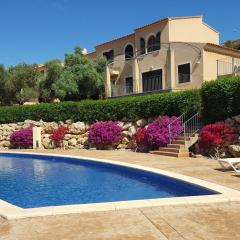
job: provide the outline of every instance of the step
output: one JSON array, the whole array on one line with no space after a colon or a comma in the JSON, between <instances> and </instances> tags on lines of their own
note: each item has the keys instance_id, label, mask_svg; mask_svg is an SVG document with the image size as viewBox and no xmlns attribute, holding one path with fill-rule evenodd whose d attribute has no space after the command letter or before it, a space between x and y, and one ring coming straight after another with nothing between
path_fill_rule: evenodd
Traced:
<instances>
[{"instance_id":1,"label":"step","mask_svg":"<svg viewBox=\"0 0 240 240\"><path fill-rule=\"evenodd\" d=\"M185 145L179 144L168 144L167 147L170 148L184 149L185 149Z\"/></svg>"},{"instance_id":2,"label":"step","mask_svg":"<svg viewBox=\"0 0 240 240\"><path fill-rule=\"evenodd\" d=\"M178 157L188 157L190 156L189 152L183 153L175 153L171 152L159 151L152 151L149 153L163 156Z\"/></svg>"},{"instance_id":3,"label":"step","mask_svg":"<svg viewBox=\"0 0 240 240\"><path fill-rule=\"evenodd\" d=\"M179 136L174 139L175 140L183 140L184 142L184 140L188 141L192 139L190 137L186 137L186 138L183 136Z\"/></svg>"},{"instance_id":4,"label":"step","mask_svg":"<svg viewBox=\"0 0 240 240\"><path fill-rule=\"evenodd\" d=\"M173 140L172 143L173 144L185 145L185 141L183 140Z\"/></svg>"},{"instance_id":5,"label":"step","mask_svg":"<svg viewBox=\"0 0 240 240\"><path fill-rule=\"evenodd\" d=\"M180 148L176 148L162 147L163 148L159 148L159 151L169 152L180 153L184 153L188 152L188 150Z\"/></svg>"}]
</instances>

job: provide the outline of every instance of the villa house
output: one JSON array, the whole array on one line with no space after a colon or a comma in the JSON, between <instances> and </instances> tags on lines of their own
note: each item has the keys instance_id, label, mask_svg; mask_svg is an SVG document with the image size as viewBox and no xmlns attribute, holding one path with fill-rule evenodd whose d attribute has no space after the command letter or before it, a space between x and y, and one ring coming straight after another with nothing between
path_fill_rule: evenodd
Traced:
<instances>
[{"instance_id":1,"label":"villa house","mask_svg":"<svg viewBox=\"0 0 240 240\"><path fill-rule=\"evenodd\" d=\"M106 96L109 97L165 90L172 91L199 88L204 81L216 79L220 76L238 74L240 71L240 51L224 47L219 45L219 32L203 22L202 16L192 16L188 17L180 17L166 18L135 29L133 33L96 46L95 51L86 55L90 60L102 55L106 57L108 61L106 68Z\"/></svg>"}]
</instances>

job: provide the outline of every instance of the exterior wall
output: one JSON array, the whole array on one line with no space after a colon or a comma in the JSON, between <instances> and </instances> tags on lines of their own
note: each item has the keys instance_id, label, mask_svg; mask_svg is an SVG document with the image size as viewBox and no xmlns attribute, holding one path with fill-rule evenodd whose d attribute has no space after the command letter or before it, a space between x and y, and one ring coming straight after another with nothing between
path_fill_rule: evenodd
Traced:
<instances>
[{"instance_id":1,"label":"exterior wall","mask_svg":"<svg viewBox=\"0 0 240 240\"><path fill-rule=\"evenodd\" d=\"M204 23L202 21L202 17L191 17L193 18L188 18L170 19L169 22L169 41L172 42L189 42L206 43L210 43L219 44L219 33L212 29Z\"/></svg>"},{"instance_id":2,"label":"exterior wall","mask_svg":"<svg viewBox=\"0 0 240 240\"><path fill-rule=\"evenodd\" d=\"M208 81L217 79L217 60L223 59L229 56L217 53L206 51L204 51L203 56L204 66L203 77L204 81Z\"/></svg>"},{"instance_id":3,"label":"exterior wall","mask_svg":"<svg viewBox=\"0 0 240 240\"><path fill-rule=\"evenodd\" d=\"M140 38L144 38L145 40L146 46L147 48L147 42L149 37L152 35L157 36L155 35L159 32L161 32L161 43L168 43L169 41L169 32L168 25L166 21L162 21L164 22L159 22L151 25L144 28L136 29L135 32L135 40L136 52L139 52L140 50Z\"/></svg>"},{"instance_id":4,"label":"exterior wall","mask_svg":"<svg viewBox=\"0 0 240 240\"><path fill-rule=\"evenodd\" d=\"M203 82L203 58L202 54L203 50L203 44L193 44L190 46L186 45L186 46L177 45L175 48L175 84L174 89L178 90L185 89L191 89L200 88ZM184 63L190 63L190 69L191 77L190 82L184 83L179 83L178 78L178 65L182 64L186 64Z\"/></svg>"}]
</instances>

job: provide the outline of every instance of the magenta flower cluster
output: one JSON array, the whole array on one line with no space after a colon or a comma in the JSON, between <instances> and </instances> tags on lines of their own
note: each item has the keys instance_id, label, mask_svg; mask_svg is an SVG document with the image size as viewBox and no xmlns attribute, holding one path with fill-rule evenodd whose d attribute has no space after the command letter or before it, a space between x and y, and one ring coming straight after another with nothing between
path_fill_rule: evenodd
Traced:
<instances>
[{"instance_id":1,"label":"magenta flower cluster","mask_svg":"<svg viewBox=\"0 0 240 240\"><path fill-rule=\"evenodd\" d=\"M149 124L145 134L145 138L144 140L146 145L148 146L152 149L158 149L159 147L163 147L167 145L169 143L170 137L169 131L168 127L170 123L172 123L171 128L171 138L175 138L177 136L181 133L182 129L181 121L176 118L175 116L171 117L166 116L162 116L157 120Z\"/></svg>"},{"instance_id":2,"label":"magenta flower cluster","mask_svg":"<svg viewBox=\"0 0 240 240\"><path fill-rule=\"evenodd\" d=\"M122 129L116 122L110 121L103 122L99 121L101 122L97 122L91 125L89 131L89 142L94 145L109 145L113 146L119 143L122 137L121 131L122 133Z\"/></svg>"},{"instance_id":3,"label":"magenta flower cluster","mask_svg":"<svg viewBox=\"0 0 240 240\"><path fill-rule=\"evenodd\" d=\"M33 135L32 130L33 126L29 126L31 127L21 129L12 133L10 137L10 142L12 146L12 147L17 148L31 148L33 145Z\"/></svg>"}]
</instances>

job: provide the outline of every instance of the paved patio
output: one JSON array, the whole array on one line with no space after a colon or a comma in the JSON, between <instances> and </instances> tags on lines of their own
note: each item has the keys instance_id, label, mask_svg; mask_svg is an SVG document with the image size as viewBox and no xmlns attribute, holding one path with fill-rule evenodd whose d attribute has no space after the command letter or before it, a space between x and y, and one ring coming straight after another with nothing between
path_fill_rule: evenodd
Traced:
<instances>
[{"instance_id":1,"label":"paved patio","mask_svg":"<svg viewBox=\"0 0 240 240\"><path fill-rule=\"evenodd\" d=\"M76 214L32 218L9 221L0 218L0 240L10 239L17 240L53 239L99 240L112 239L110 240L127 239L132 240L189 239L193 240L202 239L228 239L235 240L240 239L240 202L231 202L227 203L222 203L157 207L92 213ZM236 175L231 171L224 172L220 170L218 164L213 160L201 158L196 159L192 158L175 158L121 151L99 151L75 150L63 151L49 150L43 152L84 156L89 157L102 158L132 163L152 167L158 168L179 173L197 178L222 185L233 189L240 190L240 177Z\"/></svg>"}]
</instances>

